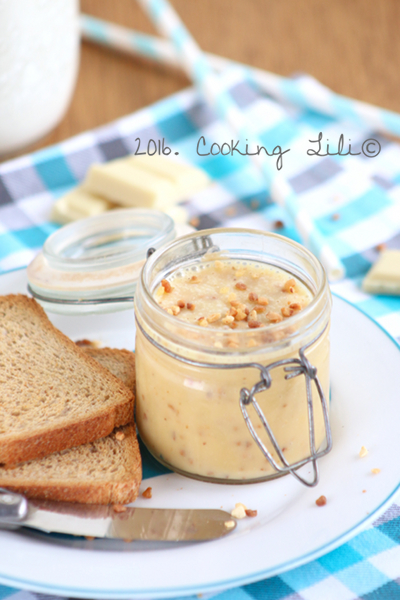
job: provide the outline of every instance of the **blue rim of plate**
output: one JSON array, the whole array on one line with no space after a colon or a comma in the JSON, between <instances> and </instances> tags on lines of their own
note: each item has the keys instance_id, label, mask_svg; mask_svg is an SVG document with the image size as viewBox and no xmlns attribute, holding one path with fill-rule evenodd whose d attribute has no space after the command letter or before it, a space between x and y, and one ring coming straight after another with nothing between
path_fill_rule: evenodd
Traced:
<instances>
[{"instance_id":1,"label":"blue rim of plate","mask_svg":"<svg viewBox=\"0 0 400 600\"><path fill-rule=\"evenodd\" d=\"M369 523L374 521L400 489L400 482L387 498L366 517L349 530L320 547L300 557L262 571L233 579L226 580L194 587L185 587L169 588L164 591L146 588L146 590L135 589L120 591L114 589L90 590L83 588L66 588L53 585L39 584L26 580L17 580L9 578L0 573L0 584L12 587L19 586L15 589L49 594L56 593L62 596L103 599L107 600L111 598L122 599L136 597L153 599L160 598L171 598L175 596L191 596L201 593L216 593L249 584L278 575L286 571L297 568L335 549L356 535ZM364 311L336 293L331 294L361 313L383 332L400 351L400 344L376 321ZM5 275L23 268L18 268L1 275Z\"/></svg>"}]
</instances>

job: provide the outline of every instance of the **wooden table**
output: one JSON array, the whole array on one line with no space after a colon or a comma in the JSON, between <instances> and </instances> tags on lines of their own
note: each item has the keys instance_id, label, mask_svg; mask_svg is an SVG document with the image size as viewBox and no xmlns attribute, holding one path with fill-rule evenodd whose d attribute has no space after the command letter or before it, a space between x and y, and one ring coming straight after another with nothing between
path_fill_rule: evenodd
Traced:
<instances>
[{"instance_id":1,"label":"wooden table","mask_svg":"<svg viewBox=\"0 0 400 600\"><path fill-rule=\"evenodd\" d=\"M400 2L395 0L240 0L171 0L174 6L203 49L227 57L284 75L300 71L309 73L337 92L400 112L400 38L398 31L400 20ZM60 141L82 131L95 127L134 111L183 88L189 83L184 75L89 43L83 43L79 77L71 105L63 120L53 132L33 147L37 148ZM82 11L147 33L156 32L134 0L81 0Z\"/></svg>"}]
</instances>

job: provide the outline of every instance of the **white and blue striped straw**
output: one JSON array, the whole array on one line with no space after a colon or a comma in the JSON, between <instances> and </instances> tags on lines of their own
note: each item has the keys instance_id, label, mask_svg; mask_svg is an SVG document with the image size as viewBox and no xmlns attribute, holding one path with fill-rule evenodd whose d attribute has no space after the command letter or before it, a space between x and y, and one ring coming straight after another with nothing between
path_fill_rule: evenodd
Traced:
<instances>
[{"instance_id":1,"label":"white and blue striped straw","mask_svg":"<svg viewBox=\"0 0 400 600\"><path fill-rule=\"evenodd\" d=\"M206 54L208 61L215 71L222 71L228 67L234 66L243 72L243 76L255 82L262 91L278 100L288 102L306 109L311 109L322 114L345 121L354 122L360 126L364 126L385 134L400 136L400 114L391 111L337 94L312 77L297 79L286 78L267 71L246 65L212 54ZM169 41L139 32L84 14L81 17L81 29L83 37L88 40L135 55L141 56L165 65L178 68L182 67L181 60L173 45Z\"/></svg>"}]
</instances>

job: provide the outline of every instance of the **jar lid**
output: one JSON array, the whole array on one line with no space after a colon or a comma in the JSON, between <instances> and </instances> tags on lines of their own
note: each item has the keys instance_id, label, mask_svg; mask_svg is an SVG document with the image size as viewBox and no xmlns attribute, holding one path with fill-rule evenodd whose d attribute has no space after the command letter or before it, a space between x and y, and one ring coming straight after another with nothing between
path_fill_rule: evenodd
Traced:
<instances>
[{"instance_id":1,"label":"jar lid","mask_svg":"<svg viewBox=\"0 0 400 600\"><path fill-rule=\"evenodd\" d=\"M131 308L137 281L150 249L156 249L193 229L186 226L176 225L172 219L165 213L153 210L132 208L115 210L69 224L56 231L46 241L42 250L29 265L27 271L30 292L42 305L47 311L64 314L82 314L113 311Z\"/></svg>"}]
</instances>

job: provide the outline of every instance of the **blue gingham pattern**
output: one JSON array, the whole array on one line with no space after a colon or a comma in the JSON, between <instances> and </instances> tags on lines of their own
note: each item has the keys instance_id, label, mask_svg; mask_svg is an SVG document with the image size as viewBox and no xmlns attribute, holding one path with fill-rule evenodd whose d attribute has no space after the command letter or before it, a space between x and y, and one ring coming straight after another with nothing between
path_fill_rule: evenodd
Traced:
<instances>
[{"instance_id":1,"label":"blue gingham pattern","mask_svg":"<svg viewBox=\"0 0 400 600\"><path fill-rule=\"evenodd\" d=\"M208 144L232 140L232 133L204 103L192 88L102 128L77 136L58 145L0 165L0 273L28 264L57 225L48 220L53 201L81 181L91 163L111 160L136 151L138 136L144 147L149 139L165 138L165 142L184 159L205 169L214 181L213 185L184 202L191 216L198 220L198 227L237 226L276 231L299 241L295 225L281 208L271 203L262 178L246 157L198 156L195 148L199 137L204 134ZM332 287L334 291L348 300L372 317L395 338L400 339L400 298L370 297L359 289L362 277L377 256L376 244L386 243L388 247L400 247L400 146L361 127L346 125L318 114L278 104L244 81L235 81L230 90L233 99L259 129L259 135L270 150L277 144L292 150L284 156L283 173L297 193L302 206L338 257L346 265L347 277ZM400 505L394 504L372 526L341 547L313 562L275 577L218 594L218 600L385 600L400 599ZM333 142L342 133L351 140L356 152L363 140L372 137L379 140L383 150L377 158L370 159L358 156L320 158L307 156L308 139L316 139L319 131ZM0 597L15 600L39 600L46 596L0 586Z\"/></svg>"}]
</instances>

